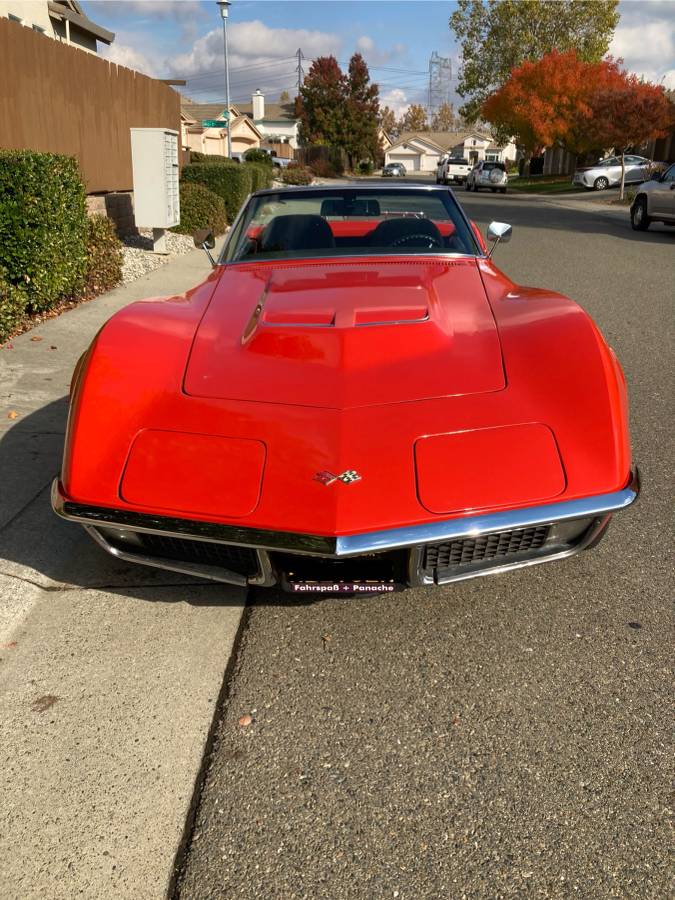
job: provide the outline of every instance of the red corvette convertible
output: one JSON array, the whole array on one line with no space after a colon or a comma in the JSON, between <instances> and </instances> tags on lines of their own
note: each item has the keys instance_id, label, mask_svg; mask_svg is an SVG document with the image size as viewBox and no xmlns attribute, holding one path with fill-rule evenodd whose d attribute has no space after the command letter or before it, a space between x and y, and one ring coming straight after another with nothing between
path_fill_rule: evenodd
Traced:
<instances>
[{"instance_id":1,"label":"red corvette convertible","mask_svg":"<svg viewBox=\"0 0 675 900\"><path fill-rule=\"evenodd\" d=\"M495 267L480 235L446 187L365 184L258 191L246 202L208 279L184 295L133 303L111 318L78 363L72 382L70 414L62 472L52 488L56 513L82 525L103 548L122 559L242 585L280 586L295 592L378 592L404 585L439 584L564 558L597 543L614 513L636 500L639 479L630 459L625 379L618 361L589 316L571 300L550 291L517 286ZM510 227L493 222L487 238L508 240Z\"/></svg>"}]
</instances>

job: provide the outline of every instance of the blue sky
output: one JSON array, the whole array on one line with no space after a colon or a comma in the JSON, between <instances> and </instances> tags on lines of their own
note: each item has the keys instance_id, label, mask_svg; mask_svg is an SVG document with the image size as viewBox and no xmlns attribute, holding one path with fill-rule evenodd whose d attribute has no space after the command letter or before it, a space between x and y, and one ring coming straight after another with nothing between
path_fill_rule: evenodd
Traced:
<instances>
[{"instance_id":1,"label":"blue sky","mask_svg":"<svg viewBox=\"0 0 675 900\"><path fill-rule=\"evenodd\" d=\"M381 101L401 111L411 102L426 102L429 57L433 50L452 60L455 77L459 61L453 36L448 27L448 19L456 4L447 0L339 0L233 0L229 18L231 97L243 103L257 87L272 101L285 88L293 95L296 77L293 55L299 46L308 59L331 53L344 63L355 50L361 51L371 67L371 77L380 84ZM107 54L112 60L158 77L185 77L189 83L183 92L202 102L224 98L222 30L215 0L88 0L82 5L94 20L116 32L116 39ZM675 0L625 0L620 4L621 18L611 50L617 56L622 56L630 69L675 89Z\"/></svg>"}]
</instances>

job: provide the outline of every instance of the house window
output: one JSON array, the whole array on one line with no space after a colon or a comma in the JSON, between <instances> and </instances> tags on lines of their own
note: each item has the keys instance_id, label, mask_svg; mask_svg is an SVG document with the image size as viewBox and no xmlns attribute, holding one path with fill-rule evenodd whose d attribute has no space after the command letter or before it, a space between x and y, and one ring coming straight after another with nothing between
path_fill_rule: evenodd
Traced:
<instances>
[{"instance_id":1,"label":"house window","mask_svg":"<svg viewBox=\"0 0 675 900\"><path fill-rule=\"evenodd\" d=\"M499 153L497 152L488 152L486 151L485 157L486 161L497 162L499 161Z\"/></svg>"}]
</instances>

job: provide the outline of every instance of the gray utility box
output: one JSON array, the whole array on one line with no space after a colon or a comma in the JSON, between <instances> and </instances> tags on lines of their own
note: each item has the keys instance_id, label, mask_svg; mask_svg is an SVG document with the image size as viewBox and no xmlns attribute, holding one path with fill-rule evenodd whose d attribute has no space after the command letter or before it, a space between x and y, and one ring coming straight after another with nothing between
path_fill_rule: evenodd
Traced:
<instances>
[{"instance_id":1,"label":"gray utility box","mask_svg":"<svg viewBox=\"0 0 675 900\"><path fill-rule=\"evenodd\" d=\"M178 132L161 128L131 128L131 140L135 222L137 227L160 229L172 227L180 223L179 191Z\"/></svg>"}]
</instances>

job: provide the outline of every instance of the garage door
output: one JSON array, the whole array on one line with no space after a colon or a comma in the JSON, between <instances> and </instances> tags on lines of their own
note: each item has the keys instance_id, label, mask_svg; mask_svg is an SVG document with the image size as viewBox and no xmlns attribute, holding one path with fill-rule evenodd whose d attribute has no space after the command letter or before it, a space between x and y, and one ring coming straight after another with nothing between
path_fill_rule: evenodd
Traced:
<instances>
[{"instance_id":1,"label":"garage door","mask_svg":"<svg viewBox=\"0 0 675 900\"><path fill-rule=\"evenodd\" d=\"M420 156L389 154L388 156L389 162L395 163L400 162L405 166L407 171L420 171Z\"/></svg>"}]
</instances>

